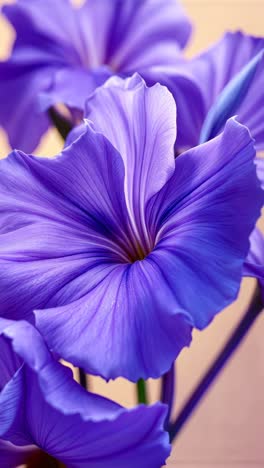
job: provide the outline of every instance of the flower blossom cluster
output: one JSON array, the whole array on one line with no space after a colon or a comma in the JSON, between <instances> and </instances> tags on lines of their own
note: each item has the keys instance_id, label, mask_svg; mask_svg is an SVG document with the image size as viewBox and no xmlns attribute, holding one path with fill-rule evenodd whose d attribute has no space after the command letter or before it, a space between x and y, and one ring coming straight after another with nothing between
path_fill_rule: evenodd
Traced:
<instances>
[{"instance_id":1,"label":"flower blossom cluster","mask_svg":"<svg viewBox=\"0 0 264 468\"><path fill-rule=\"evenodd\" d=\"M264 248L262 234L255 228L263 202L263 164L255 152L264 148L264 40L238 32L228 33L208 50L190 60L185 59L182 51L190 37L191 23L177 0L87 0L78 8L69 0L18 0L1 11L15 29L16 37L9 60L0 63L0 124L5 130L13 150L0 164L0 467L10 468L25 464L29 467L55 466L102 468L161 468L171 452L165 422L168 410L164 402L127 409L114 402L85 390L73 379L72 372L59 362L62 358L85 372L108 380L123 377L133 382L160 377L167 373L183 348L190 345L194 328L204 329L220 311L236 299L243 275L255 276L264 284ZM43 135L54 123L67 129L67 137L60 154L51 158L32 156Z\"/></svg>"}]
</instances>

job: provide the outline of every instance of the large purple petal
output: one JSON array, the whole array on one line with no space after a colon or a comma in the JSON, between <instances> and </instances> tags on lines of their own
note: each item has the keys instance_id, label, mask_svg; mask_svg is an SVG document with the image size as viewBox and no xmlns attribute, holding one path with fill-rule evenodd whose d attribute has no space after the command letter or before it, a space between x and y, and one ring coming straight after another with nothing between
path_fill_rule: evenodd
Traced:
<instances>
[{"instance_id":1,"label":"large purple petal","mask_svg":"<svg viewBox=\"0 0 264 468\"><path fill-rule=\"evenodd\" d=\"M106 274L114 261L126 261L127 225L127 214L123 192L124 170L121 157L104 137L87 127L86 133L73 145L56 158L52 159L38 158L14 151L7 159L0 161L1 221L0 225L1 241L0 251L1 315L16 318L26 318L35 308L60 305L67 303L82 296L85 283L91 288L95 281ZM92 267L94 272L90 274Z\"/></svg>"},{"instance_id":2,"label":"large purple petal","mask_svg":"<svg viewBox=\"0 0 264 468\"><path fill-rule=\"evenodd\" d=\"M62 307L35 312L37 326L45 336L50 347L66 359L94 374L101 375L107 379L122 376L136 382L139 378L158 377L167 371L182 348L191 342L191 328L188 322L188 314L179 308L178 304L160 270L152 259L152 254L143 261L128 265L121 265L111 269L98 284L89 290L86 285L87 294L79 300ZM157 343L161 352L157 352Z\"/></svg>"},{"instance_id":3,"label":"large purple petal","mask_svg":"<svg viewBox=\"0 0 264 468\"><path fill-rule=\"evenodd\" d=\"M125 466L133 468L136 464L140 467L159 468L164 462L169 453L168 437L163 428L166 409L163 405L158 404L151 407L139 407L132 410L125 410L111 401L87 392L72 379L69 369L54 361L37 331L31 325L21 322L9 325L2 333L12 348L24 361L24 365L5 388L0 396L1 403L0 412L0 433L2 438L10 440L21 446L27 439L70 467L121 467ZM13 396L20 401L19 407L15 405ZM9 411L7 411L6 402L9 402ZM28 345L29 341L32 345L30 351ZM17 380L20 376L20 388Z\"/></svg>"},{"instance_id":4,"label":"large purple petal","mask_svg":"<svg viewBox=\"0 0 264 468\"><path fill-rule=\"evenodd\" d=\"M162 272L177 300L179 308L188 311L191 325L201 328L206 326L213 316L236 298L240 284L243 264L249 249L249 238L260 212L263 201L263 194L258 183L254 161L255 152L253 142L247 129L234 120L229 120L222 135L210 142L188 151L176 158L175 173L167 184L151 202L149 208L149 223L155 223L157 227L157 246L153 253L153 259Z\"/></svg>"}]
</instances>

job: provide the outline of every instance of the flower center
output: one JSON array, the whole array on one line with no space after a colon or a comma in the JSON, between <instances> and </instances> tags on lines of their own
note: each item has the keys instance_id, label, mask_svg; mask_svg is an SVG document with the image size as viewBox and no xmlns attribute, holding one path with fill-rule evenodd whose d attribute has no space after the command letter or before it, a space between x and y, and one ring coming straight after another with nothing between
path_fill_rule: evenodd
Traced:
<instances>
[{"instance_id":1,"label":"flower center","mask_svg":"<svg viewBox=\"0 0 264 468\"><path fill-rule=\"evenodd\" d=\"M41 450L37 450L33 451L28 459L26 464L26 468L65 468L65 465L58 461L54 458L49 455L45 452Z\"/></svg>"}]
</instances>

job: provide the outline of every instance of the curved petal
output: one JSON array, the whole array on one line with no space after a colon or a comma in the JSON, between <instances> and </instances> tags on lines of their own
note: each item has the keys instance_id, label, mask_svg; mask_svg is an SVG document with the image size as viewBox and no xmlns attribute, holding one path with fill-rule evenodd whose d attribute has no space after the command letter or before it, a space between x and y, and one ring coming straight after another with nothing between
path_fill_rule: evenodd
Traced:
<instances>
[{"instance_id":1,"label":"curved petal","mask_svg":"<svg viewBox=\"0 0 264 468\"><path fill-rule=\"evenodd\" d=\"M191 328L188 322L188 315L180 309L160 271L152 260L152 253L147 259L130 265L121 265L114 268L93 288L84 295L80 300L61 307L35 311L36 325L44 335L51 349L67 360L91 373L102 376L107 379L122 376L136 382L140 378L158 377L168 370L174 360L183 347L189 345L191 338ZM160 353L156 352L157 343L159 343Z\"/></svg>"},{"instance_id":2,"label":"curved petal","mask_svg":"<svg viewBox=\"0 0 264 468\"><path fill-rule=\"evenodd\" d=\"M180 47L184 47L190 35L191 25L180 4L175 0L142 0L136 3L130 0L113 0L109 1L101 0L94 1L86 0L85 4L79 11L80 26L92 66L97 66L103 63L108 64L114 71L125 72L136 71L143 67L173 62L178 59ZM98 37L98 30L99 24L101 33Z\"/></svg>"},{"instance_id":3,"label":"curved petal","mask_svg":"<svg viewBox=\"0 0 264 468\"><path fill-rule=\"evenodd\" d=\"M124 80L117 77L112 77L87 100L85 116L91 120L96 130L101 131L121 154L125 168L125 196L131 219L135 220L137 227L141 225L145 205L152 196L159 191L172 174L174 170L174 145L176 137L176 108L172 97L166 88L158 84L151 88L147 88L145 83L139 75L135 74L132 78Z\"/></svg>"},{"instance_id":4,"label":"curved petal","mask_svg":"<svg viewBox=\"0 0 264 468\"><path fill-rule=\"evenodd\" d=\"M197 145L199 133L202 127L206 110L205 105L199 83L196 83L192 76L188 74L184 61L180 60L174 66L152 67L145 69L140 72L149 87L158 82L167 87L174 97L177 107L177 134L176 149L181 152L184 149Z\"/></svg>"},{"instance_id":5,"label":"curved petal","mask_svg":"<svg viewBox=\"0 0 264 468\"><path fill-rule=\"evenodd\" d=\"M0 161L0 192L1 196L0 251L1 315L16 318L25 318L37 307L61 305L68 302L72 294L72 300L81 297L84 285L89 276L88 286L92 286L99 273L114 262L126 259L126 235L127 215L123 193L124 170L122 160L116 151L104 137L87 127L85 134L55 159L38 158L14 151L7 159ZM98 267L98 273L89 274L92 267ZM80 276L79 284L74 280Z\"/></svg>"},{"instance_id":6,"label":"curved petal","mask_svg":"<svg viewBox=\"0 0 264 468\"><path fill-rule=\"evenodd\" d=\"M191 324L199 328L204 328L216 314L236 298L240 284L243 264L249 249L249 237L258 218L263 201L263 195L256 174L254 159L255 153L253 141L247 129L232 119L227 123L223 134L208 143L188 151L176 158L175 173L167 184L151 202L149 208L149 223L156 223L158 233L153 258L163 274L177 300L179 308L188 312Z\"/></svg>"},{"instance_id":7,"label":"curved petal","mask_svg":"<svg viewBox=\"0 0 264 468\"><path fill-rule=\"evenodd\" d=\"M155 467L159 468L164 462L169 453L168 437L163 428L166 411L166 406L158 404L151 407L138 407L132 410L125 410L111 401L87 392L72 379L70 370L54 361L38 332L30 325L24 322L18 322L10 325L3 331L3 335L8 341L13 350L24 360L24 365L5 388L0 396L0 435L21 445L28 439L54 457L71 467L98 467L124 466ZM19 407L14 404L14 395L20 402ZM17 377L19 375L22 388L18 386ZM5 402L9 402L9 412L6 411ZM28 345L29 341L33 344L30 351ZM1 420L4 413L6 424Z\"/></svg>"}]
</instances>

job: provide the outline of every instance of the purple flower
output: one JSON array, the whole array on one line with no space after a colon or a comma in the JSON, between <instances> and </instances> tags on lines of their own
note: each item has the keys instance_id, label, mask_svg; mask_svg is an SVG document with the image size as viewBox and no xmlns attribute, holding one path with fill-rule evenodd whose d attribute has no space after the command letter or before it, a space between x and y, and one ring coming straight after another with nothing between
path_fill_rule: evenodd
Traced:
<instances>
[{"instance_id":1,"label":"purple flower","mask_svg":"<svg viewBox=\"0 0 264 468\"><path fill-rule=\"evenodd\" d=\"M81 8L74 8L70 0L19 0L14 4L5 6L2 11L15 29L17 36L11 57L8 61L0 63L0 123L7 131L11 145L26 151L32 151L37 145L41 137L50 124L46 109L54 104L61 103L83 110L84 101L95 87L101 84L113 73L128 75L155 65L174 64L178 58L180 49L185 46L191 31L190 23L177 0L86 0ZM42 108L38 97L42 92Z\"/></svg>"},{"instance_id":2,"label":"purple flower","mask_svg":"<svg viewBox=\"0 0 264 468\"><path fill-rule=\"evenodd\" d=\"M54 159L38 158L16 151L0 163L0 299L2 316L13 319L30 319L34 309L36 324L44 335L50 348L67 360L93 374L99 374L107 379L123 376L135 382L138 378L158 377L167 371L182 348L191 342L191 327L204 328L220 310L235 299L239 288L243 264L249 248L248 239L258 217L263 198L254 163L255 150L248 130L233 119L229 120L222 135L173 159L176 134L176 112L174 100L166 88L158 85L148 89L139 75L126 80L113 77L91 97L87 104L89 114L85 132Z\"/></svg>"},{"instance_id":3,"label":"purple flower","mask_svg":"<svg viewBox=\"0 0 264 468\"><path fill-rule=\"evenodd\" d=\"M169 67L153 67L142 74L149 84L159 81L166 85L174 95L178 109L178 123L179 131L177 142L178 148L185 148L198 144L203 126L208 113L219 97L221 93L234 77L238 75L260 51L264 51L264 39L246 35L240 32L225 34L222 39L200 55L188 61L181 61L176 65ZM264 149L264 54L263 54L246 93L242 93L244 99L238 100L237 105L230 116L237 114L239 121L248 127L256 141L257 150Z\"/></svg>"},{"instance_id":4,"label":"purple flower","mask_svg":"<svg viewBox=\"0 0 264 468\"><path fill-rule=\"evenodd\" d=\"M0 368L0 466L11 468L40 455L39 449L59 460L69 467L102 468L110 467L129 468L158 468L165 463L170 451L168 435L163 428L167 407L159 403L152 406L139 406L132 410L128 410L111 401L86 391L73 380L71 371L54 360L38 331L27 322L16 322L0 319L0 343L1 347Z\"/></svg>"}]
</instances>

